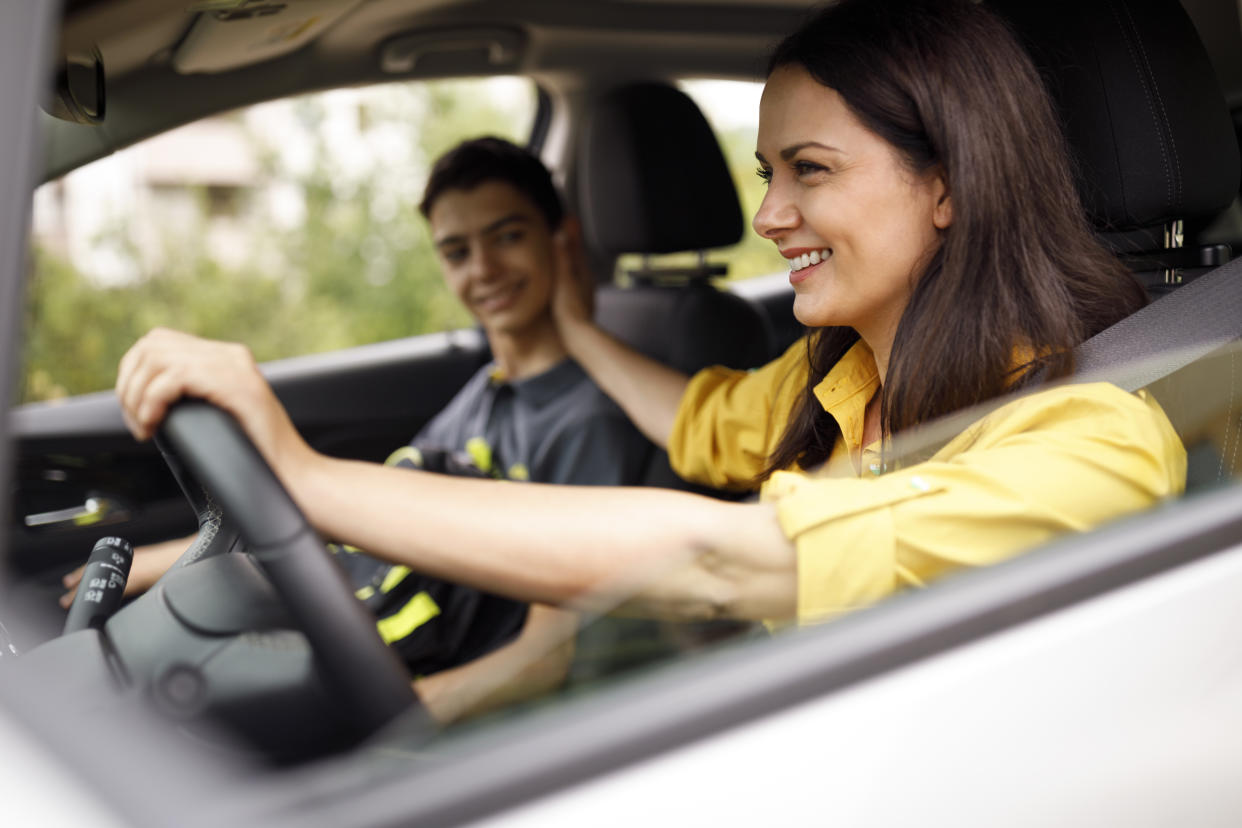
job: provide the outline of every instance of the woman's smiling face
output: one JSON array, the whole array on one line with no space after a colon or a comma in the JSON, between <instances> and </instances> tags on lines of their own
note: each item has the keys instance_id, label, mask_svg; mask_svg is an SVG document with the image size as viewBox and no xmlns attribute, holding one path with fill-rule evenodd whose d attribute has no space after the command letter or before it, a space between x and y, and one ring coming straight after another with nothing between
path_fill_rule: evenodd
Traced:
<instances>
[{"instance_id":1,"label":"woman's smiling face","mask_svg":"<svg viewBox=\"0 0 1242 828\"><path fill-rule=\"evenodd\" d=\"M768 79L761 101L757 153L761 175L768 180L768 191L752 223L757 233L774 241L790 263L795 315L805 326L852 326L874 348L888 349L917 278L940 245L940 232L949 226L953 214L943 177L937 168L921 175L911 171L893 146L863 126L836 91L822 85L801 67L791 66L776 69Z\"/></svg>"}]
</instances>

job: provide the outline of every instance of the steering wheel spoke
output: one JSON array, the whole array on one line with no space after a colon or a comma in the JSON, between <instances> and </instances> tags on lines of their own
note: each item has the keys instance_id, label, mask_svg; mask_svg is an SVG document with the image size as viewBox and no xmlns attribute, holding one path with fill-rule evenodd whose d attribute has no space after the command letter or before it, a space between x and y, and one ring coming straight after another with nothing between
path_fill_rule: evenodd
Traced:
<instances>
[{"instance_id":1,"label":"steering wheel spoke","mask_svg":"<svg viewBox=\"0 0 1242 828\"><path fill-rule=\"evenodd\" d=\"M175 565L180 567L229 551L238 541L244 542L311 646L325 682L337 692L349 716L364 735L372 733L416 704L407 674L394 653L380 639L371 616L355 598L342 571L266 462L231 416L204 401L184 400L173 407L160 430L156 443L199 519L199 535Z\"/></svg>"}]
</instances>

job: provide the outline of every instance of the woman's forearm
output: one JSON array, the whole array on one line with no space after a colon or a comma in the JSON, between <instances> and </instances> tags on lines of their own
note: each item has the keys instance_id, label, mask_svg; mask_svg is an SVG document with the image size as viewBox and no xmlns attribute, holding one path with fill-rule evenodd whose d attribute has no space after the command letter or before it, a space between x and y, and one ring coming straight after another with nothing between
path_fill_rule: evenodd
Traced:
<instances>
[{"instance_id":1,"label":"woman's forearm","mask_svg":"<svg viewBox=\"0 0 1242 828\"><path fill-rule=\"evenodd\" d=\"M563 340L570 353L606 394L618 404L644 435L662 448L666 448L680 402L685 392L689 379L686 375L632 349L592 323L582 321L563 325L561 331Z\"/></svg>"},{"instance_id":2,"label":"woman's forearm","mask_svg":"<svg viewBox=\"0 0 1242 828\"><path fill-rule=\"evenodd\" d=\"M735 504L668 490L555 486L457 478L326 457L316 452L301 438L245 348L158 329L143 337L126 355L118 372L117 393L129 429L140 440L151 437L170 405L183 395L202 398L232 413L320 533L419 571L531 602L574 605L605 612L621 601L665 617L780 617L792 615L795 600L793 547L779 528L774 507L766 504ZM666 426L650 426L667 436L685 380L667 369L652 398L664 400Z\"/></svg>"},{"instance_id":3,"label":"woman's forearm","mask_svg":"<svg viewBox=\"0 0 1242 828\"><path fill-rule=\"evenodd\" d=\"M606 612L623 602L641 612L670 617L765 617L792 614L792 548L779 529L770 505L728 503L690 494L657 489L553 486L450 477L316 455L312 466L284 476L299 504L321 533L425 573L523 600Z\"/></svg>"}]
</instances>

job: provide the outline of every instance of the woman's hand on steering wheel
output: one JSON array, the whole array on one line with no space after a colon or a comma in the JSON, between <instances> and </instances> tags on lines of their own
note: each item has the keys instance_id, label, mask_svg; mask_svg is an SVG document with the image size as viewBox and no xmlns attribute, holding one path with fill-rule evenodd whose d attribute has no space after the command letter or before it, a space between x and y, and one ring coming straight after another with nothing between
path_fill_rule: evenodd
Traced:
<instances>
[{"instance_id":1,"label":"woman's hand on steering wheel","mask_svg":"<svg viewBox=\"0 0 1242 828\"><path fill-rule=\"evenodd\" d=\"M287 414L260 371L249 349L245 345L208 340L164 328L156 328L137 341L122 358L118 372L116 392L127 427L140 442L151 438L172 404L182 397L196 397L212 403L233 415L273 469L288 487L299 466L315 454L297 432Z\"/></svg>"}]
</instances>

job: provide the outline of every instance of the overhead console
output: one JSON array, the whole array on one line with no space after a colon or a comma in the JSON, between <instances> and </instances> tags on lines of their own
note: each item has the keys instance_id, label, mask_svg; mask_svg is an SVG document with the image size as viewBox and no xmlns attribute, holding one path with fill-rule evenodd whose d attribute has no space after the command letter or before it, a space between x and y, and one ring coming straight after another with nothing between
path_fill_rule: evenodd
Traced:
<instances>
[{"instance_id":1,"label":"overhead console","mask_svg":"<svg viewBox=\"0 0 1242 828\"><path fill-rule=\"evenodd\" d=\"M224 72L286 55L309 43L360 4L363 0L203 0L191 8L200 12L187 35L172 55L172 65L176 72L184 74Z\"/></svg>"}]
</instances>

